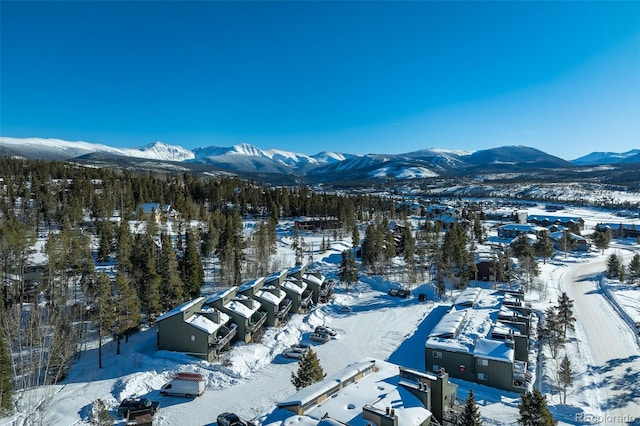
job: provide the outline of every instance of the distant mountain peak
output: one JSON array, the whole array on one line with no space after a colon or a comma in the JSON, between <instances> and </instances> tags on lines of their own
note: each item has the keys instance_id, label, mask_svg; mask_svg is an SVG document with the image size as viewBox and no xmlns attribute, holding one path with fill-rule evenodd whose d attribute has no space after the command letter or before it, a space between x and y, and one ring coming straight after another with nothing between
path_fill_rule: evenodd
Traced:
<instances>
[{"instance_id":1,"label":"distant mountain peak","mask_svg":"<svg viewBox=\"0 0 640 426\"><path fill-rule=\"evenodd\" d=\"M211 146L189 150L179 146L157 141L138 148L120 148L80 141L73 142L57 139L0 137L0 155L49 160L69 160L88 161L100 159L101 164L110 161L117 163L127 157L129 164L141 163L138 159L155 160L161 162L172 162L193 163L195 169L210 166L217 171L248 176L278 175L301 182L305 181L321 183L335 181L352 181L376 179L420 179L469 173L498 173L528 170L551 169L555 170L570 169L582 164L640 163L640 150L636 149L623 153L593 153L571 163L535 148L520 145L506 146L476 151L429 148L402 154L375 154L357 155L326 151L311 156L300 153L277 149L262 149L245 142L229 146ZM148 167L154 167L152 161ZM193 167L185 164L185 168Z\"/></svg>"},{"instance_id":2,"label":"distant mountain peak","mask_svg":"<svg viewBox=\"0 0 640 426\"><path fill-rule=\"evenodd\" d=\"M600 165L626 163L636 163L640 161L640 149L634 149L623 153L607 152L593 152L589 154L571 161L573 164L580 165Z\"/></svg>"},{"instance_id":3,"label":"distant mountain peak","mask_svg":"<svg viewBox=\"0 0 640 426\"><path fill-rule=\"evenodd\" d=\"M147 145L139 150L140 151L145 154L143 158L150 158L171 161L183 161L195 159L195 154L191 151L177 145L170 145L160 141L155 142Z\"/></svg>"}]
</instances>

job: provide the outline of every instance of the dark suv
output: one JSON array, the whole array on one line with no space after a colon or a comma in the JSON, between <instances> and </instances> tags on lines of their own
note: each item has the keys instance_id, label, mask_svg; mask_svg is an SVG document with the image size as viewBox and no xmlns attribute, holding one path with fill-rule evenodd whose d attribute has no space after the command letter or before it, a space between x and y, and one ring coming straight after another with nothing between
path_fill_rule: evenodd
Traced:
<instances>
[{"instance_id":1,"label":"dark suv","mask_svg":"<svg viewBox=\"0 0 640 426\"><path fill-rule=\"evenodd\" d=\"M158 411L160 403L157 401L152 401L146 398L125 398L121 403L117 410L118 414L124 418L128 417L130 413L141 414L149 414L154 415Z\"/></svg>"},{"instance_id":2,"label":"dark suv","mask_svg":"<svg viewBox=\"0 0 640 426\"><path fill-rule=\"evenodd\" d=\"M225 412L217 416L217 426L246 426L246 423L241 420L236 414L232 413Z\"/></svg>"}]
</instances>

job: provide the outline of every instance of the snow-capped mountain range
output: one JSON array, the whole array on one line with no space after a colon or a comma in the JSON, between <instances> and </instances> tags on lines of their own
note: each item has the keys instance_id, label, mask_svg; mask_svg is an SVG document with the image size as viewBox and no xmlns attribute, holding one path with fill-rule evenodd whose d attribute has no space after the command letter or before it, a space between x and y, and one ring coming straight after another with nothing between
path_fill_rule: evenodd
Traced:
<instances>
[{"instance_id":1,"label":"snow-capped mountain range","mask_svg":"<svg viewBox=\"0 0 640 426\"><path fill-rule=\"evenodd\" d=\"M314 155L310 155L275 149L264 150L246 143L238 144L230 147L212 146L190 150L179 146L156 142L140 148L119 148L81 141L74 142L57 139L0 137L0 155L23 157L31 159L118 162L155 161L207 166L217 170L240 174L245 173L274 174L304 176L318 182L342 179L359 180L424 178L465 173L519 172L535 169L573 168L577 165L590 165L640 162L640 150L633 150L623 154L611 153L593 153L570 162L533 148L521 146L509 146L477 151L460 151L435 148L424 149L408 153L388 155L378 154L357 155L325 151Z\"/></svg>"},{"instance_id":2,"label":"snow-capped mountain range","mask_svg":"<svg viewBox=\"0 0 640 426\"><path fill-rule=\"evenodd\" d=\"M634 149L623 153L607 152L594 152L574 160L572 162L578 165L596 165L611 164L632 163L636 163L640 162L640 149Z\"/></svg>"}]
</instances>

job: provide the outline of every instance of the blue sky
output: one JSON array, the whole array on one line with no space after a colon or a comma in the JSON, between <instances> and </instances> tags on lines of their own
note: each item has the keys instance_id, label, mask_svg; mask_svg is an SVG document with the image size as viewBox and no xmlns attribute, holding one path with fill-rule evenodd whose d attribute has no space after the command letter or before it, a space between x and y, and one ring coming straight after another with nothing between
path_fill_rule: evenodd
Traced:
<instances>
[{"instance_id":1,"label":"blue sky","mask_svg":"<svg viewBox=\"0 0 640 426\"><path fill-rule=\"evenodd\" d=\"M640 147L640 1L371 2L270 2L176 2L122 1L18 2L0 1L0 136L45 137L136 147L159 140L191 149L212 145L229 146L243 141L264 149L275 148L311 154L326 150L353 153L402 153L431 147L474 151L506 145L526 145L571 160L593 151L625 151Z\"/></svg>"}]
</instances>

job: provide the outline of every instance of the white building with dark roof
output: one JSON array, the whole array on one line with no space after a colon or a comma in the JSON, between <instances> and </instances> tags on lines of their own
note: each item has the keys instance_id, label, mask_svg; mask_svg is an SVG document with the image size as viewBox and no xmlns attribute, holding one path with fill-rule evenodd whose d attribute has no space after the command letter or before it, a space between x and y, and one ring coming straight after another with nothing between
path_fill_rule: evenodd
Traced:
<instances>
[{"instance_id":1,"label":"white building with dark roof","mask_svg":"<svg viewBox=\"0 0 640 426\"><path fill-rule=\"evenodd\" d=\"M300 390L288 398L279 402L269 411L253 419L250 424L257 426L283 426L287 425L306 426L338 425L363 426L420 426L432 424L432 420L437 421L441 424L454 424L459 408L455 406L457 386L449 382L447 373L433 374L415 371L385 361L369 359L354 363L321 381Z\"/></svg>"}]
</instances>

